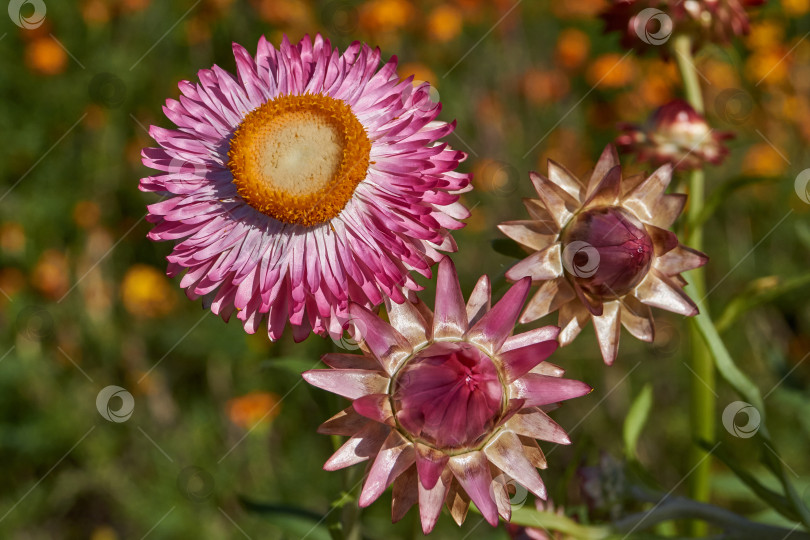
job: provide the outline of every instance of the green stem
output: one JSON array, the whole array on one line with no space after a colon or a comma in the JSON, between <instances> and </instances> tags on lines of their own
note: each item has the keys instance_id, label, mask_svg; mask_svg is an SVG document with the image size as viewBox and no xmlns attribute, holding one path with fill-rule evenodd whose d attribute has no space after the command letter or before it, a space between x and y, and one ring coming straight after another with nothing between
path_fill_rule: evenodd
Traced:
<instances>
[{"instance_id":1,"label":"green stem","mask_svg":"<svg viewBox=\"0 0 810 540\"><path fill-rule=\"evenodd\" d=\"M694 438L713 441L715 430L716 395L714 391L715 385L715 371L711 356L695 325L690 325L692 352L690 362L692 371L691 386L690 414ZM678 35L673 38L673 50L683 81L687 100L694 109L701 113L705 110L699 80L692 53L692 43L689 35ZM690 450L690 471L694 466L694 471L690 477L690 495L695 501L705 502L710 499L710 484L711 462L706 456L704 450L695 445ZM688 193L689 197L687 218L689 223L697 223L702 213L705 200L705 177L703 169L691 171ZM705 274L702 268L690 272L688 279L692 284L697 295L696 302L705 296ZM702 225L698 225L688 231L687 244L694 249L702 250L703 242L703 232ZM706 523L692 521L691 532L694 536L703 536L707 533Z\"/></svg>"}]
</instances>

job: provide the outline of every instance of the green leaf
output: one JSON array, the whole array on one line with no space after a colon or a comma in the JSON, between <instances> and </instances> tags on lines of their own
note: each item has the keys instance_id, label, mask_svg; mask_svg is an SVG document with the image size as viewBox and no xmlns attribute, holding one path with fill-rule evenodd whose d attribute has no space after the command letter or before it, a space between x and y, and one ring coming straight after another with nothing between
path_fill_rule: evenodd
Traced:
<instances>
[{"instance_id":1,"label":"green leaf","mask_svg":"<svg viewBox=\"0 0 810 540\"><path fill-rule=\"evenodd\" d=\"M637 460L637 454L636 449L638 440L642 430L646 422L653 403L651 384L646 384L633 402L626 417L623 428L623 436L625 449L625 453L628 459Z\"/></svg>"},{"instance_id":2,"label":"green leaf","mask_svg":"<svg viewBox=\"0 0 810 540\"><path fill-rule=\"evenodd\" d=\"M725 309L715 324L717 331L721 333L728 329L743 313L761 304L772 301L783 295L810 284L810 273L794 277L786 280L777 276L769 276L760 278L750 283L742 293L729 302Z\"/></svg>"},{"instance_id":3,"label":"green leaf","mask_svg":"<svg viewBox=\"0 0 810 540\"><path fill-rule=\"evenodd\" d=\"M772 445L775 444L766 437L756 436L762 443L761 460L777 477L782 485L786 496L798 514L799 521L803 523L806 529L810 530L810 511L797 492L789 478L788 478L784 469L784 462Z\"/></svg>"},{"instance_id":4,"label":"green leaf","mask_svg":"<svg viewBox=\"0 0 810 540\"><path fill-rule=\"evenodd\" d=\"M267 518L274 525L293 538L300 538L305 536L314 540L331 540L331 536L325 524L324 516L306 509L280 504L258 502L239 496L239 502L249 512L261 515Z\"/></svg>"},{"instance_id":5,"label":"green leaf","mask_svg":"<svg viewBox=\"0 0 810 540\"><path fill-rule=\"evenodd\" d=\"M786 518L793 521L799 521L798 515L792 507L789 501L782 495L765 486L754 476L746 471L737 461L722 445L718 446L705 440L698 440L697 444L702 448L708 452L713 450L713 455L725 464L749 489L763 501ZM767 451L764 447L762 451Z\"/></svg>"},{"instance_id":6,"label":"green leaf","mask_svg":"<svg viewBox=\"0 0 810 540\"><path fill-rule=\"evenodd\" d=\"M506 256L518 259L522 259L526 257L526 253L514 240L501 238L492 240L491 243L492 247L496 252Z\"/></svg>"},{"instance_id":7,"label":"green leaf","mask_svg":"<svg viewBox=\"0 0 810 540\"><path fill-rule=\"evenodd\" d=\"M529 506L524 506L519 508L513 508L510 523L523 526L564 533L578 539L587 540L598 540L609 538L612 533L612 528L607 526L589 526L581 524L564 515L560 515L553 512L541 512ZM478 511L475 507L471 506L472 511Z\"/></svg>"},{"instance_id":8,"label":"green leaf","mask_svg":"<svg viewBox=\"0 0 810 540\"><path fill-rule=\"evenodd\" d=\"M701 300L697 302L700 312L691 321L699 331L711 353L719 373L744 399L750 403L759 411L761 418L760 432L765 436L769 436L765 423L765 407L759 390L755 384L740 370L731 357L707 312L706 307ZM693 299L700 298L694 286L690 284L685 287L686 293Z\"/></svg>"}]
</instances>

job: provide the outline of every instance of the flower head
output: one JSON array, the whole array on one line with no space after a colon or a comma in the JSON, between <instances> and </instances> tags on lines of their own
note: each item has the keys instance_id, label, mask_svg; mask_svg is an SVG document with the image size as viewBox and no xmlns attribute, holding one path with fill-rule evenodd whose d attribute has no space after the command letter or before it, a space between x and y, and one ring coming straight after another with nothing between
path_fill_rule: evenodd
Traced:
<instances>
[{"instance_id":1,"label":"flower head","mask_svg":"<svg viewBox=\"0 0 810 540\"><path fill-rule=\"evenodd\" d=\"M615 141L621 150L634 153L639 161L652 163L655 167L670 162L677 170L693 170L702 167L705 163L720 164L729 152L723 141L734 137L733 133L716 131L711 128L704 117L683 100L678 99L670 102L657 109L643 126L628 124L621 124L622 133Z\"/></svg>"},{"instance_id":2,"label":"flower head","mask_svg":"<svg viewBox=\"0 0 810 540\"><path fill-rule=\"evenodd\" d=\"M763 4L766 0L612 0L609 7L600 15L606 24L605 32L617 31L622 34L621 43L625 48L643 51L656 46L663 45L673 33L690 35L696 49L706 42L726 44L735 36L747 35L749 28L749 21L746 9ZM667 57L668 52L667 47L658 47L662 54Z\"/></svg>"},{"instance_id":3,"label":"flower head","mask_svg":"<svg viewBox=\"0 0 810 540\"><path fill-rule=\"evenodd\" d=\"M441 107L430 100L427 82L414 89L410 79L401 81L396 74L396 58L381 65L381 52L355 42L342 54L320 35L292 44L285 38L277 50L262 37L255 58L235 43L237 77L216 66L199 72L200 83L180 82L180 100L167 100L164 112L178 129L151 128L150 133L161 147L144 149L142 161L162 174L141 179L141 190L167 194L170 198L149 206L150 239L177 241L168 259L170 276L186 272L180 284L190 298L206 297L205 304L226 320L237 310L247 332L254 333L266 318L269 338L277 339L289 321L296 341L306 338L310 331L340 333L346 321L349 300L367 306L379 305L386 296L402 303L408 290L420 289L410 275L411 270L430 277L430 268L441 256L439 252L456 249L448 230L461 228L468 212L458 201L461 192L471 189L468 176L453 171L465 155L440 142L455 126L436 120Z\"/></svg>"},{"instance_id":4,"label":"flower head","mask_svg":"<svg viewBox=\"0 0 810 540\"><path fill-rule=\"evenodd\" d=\"M325 464L325 470L336 470L368 460L370 467L358 504L368 507L393 483L393 520L398 521L417 501L425 535L432 530L444 504L457 523L463 523L471 499L491 525L496 525L500 514L507 521L512 513L506 486L513 479L539 497L546 498L546 490L536 468L546 468L546 460L535 439L565 444L570 442L565 432L544 413L544 407L589 393L591 388L582 382L561 378L563 370L544 361L557 347L558 328L548 326L511 337L514 325L528 294L530 279L518 281L492 309L490 305L490 281L483 275L465 305L453 264L447 257L439 263L435 312L420 302L397 304L387 301L388 323L361 305L350 305L354 325L364 337L364 355L326 354L322 360L333 369L307 371L303 376L309 383L353 400L352 405L324 423L319 432L351 437Z\"/></svg>"},{"instance_id":5,"label":"flower head","mask_svg":"<svg viewBox=\"0 0 810 540\"><path fill-rule=\"evenodd\" d=\"M615 148L611 144L604 150L586 186L563 166L549 160L548 178L533 172L530 177L540 198L527 200L525 204L531 216L530 220L506 222L499 225L500 230L533 253L512 267L505 276L514 282L527 277L541 285L521 316L520 322L528 323L559 309L560 344L564 346L576 337L589 319L593 320L602 355L607 364L612 364L617 356L621 324L637 339L652 341L654 329L650 305L688 316L697 314L697 307L683 290L682 272L702 266L707 260L705 255L680 244L669 228L682 211L686 200L685 195L664 193L671 180L672 166L664 165L646 178L642 175L623 178Z\"/></svg>"}]
</instances>

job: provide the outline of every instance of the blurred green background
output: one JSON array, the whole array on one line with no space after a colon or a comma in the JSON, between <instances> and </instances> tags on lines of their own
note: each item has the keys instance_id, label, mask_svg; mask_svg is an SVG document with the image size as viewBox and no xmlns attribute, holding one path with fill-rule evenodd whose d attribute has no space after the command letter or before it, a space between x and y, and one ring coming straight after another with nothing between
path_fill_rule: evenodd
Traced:
<instances>
[{"instance_id":1,"label":"blurred green background","mask_svg":"<svg viewBox=\"0 0 810 540\"><path fill-rule=\"evenodd\" d=\"M527 171L544 170L549 157L584 175L622 121L641 122L651 110L682 93L674 66L655 57L625 56L615 35L603 35L599 1L372 0L364 1L223 0L175 1L127 0L44 1L46 17L38 19L38 2L11 1L23 18L0 16L0 469L0 538L60 538L328 538L325 527L341 513L335 510L317 527L335 499L361 479L360 467L349 477L320 469L334 445L314 428L345 405L335 397L302 384L298 374L337 345L315 336L296 346L289 337L272 344L263 333L247 336L236 319L228 325L185 298L177 282L163 276L169 245L146 240L145 206L157 197L137 191L138 179L151 173L140 164L140 148L150 145L148 125L171 127L160 111L165 99L179 95L176 83L215 63L233 72L232 41L253 50L262 33L274 42L323 31L340 48L359 38L400 59L400 75L433 82L443 106L442 119L459 121L448 142L470 154L462 169L475 173L475 190L464 198L473 211L466 228L455 235L460 251L454 256L466 295L481 272L505 286L502 276L513 260L492 250L499 222L526 217L520 199L533 195ZM810 262L810 205L796 193L794 178L810 165L810 20L808 0L791 0L758 9L750 36L728 48L709 48L697 57L712 126L737 133L725 164L708 169L709 200L718 203L706 226L710 309L739 365L757 382L766 399L772 432L804 498L810 500L810 361L810 309L805 288ZM603 454L622 457L620 428L632 400L646 382L653 384L654 417L640 439L640 460L664 489L682 493L690 438L688 410L688 334L683 318L658 312L656 343L647 345L624 336L617 365L604 370L591 329L551 359L597 389L553 413L575 442L567 448L544 444L551 467L542 474L556 505L586 523L606 517L586 506L576 469L597 463ZM715 462L713 501L751 517L779 523L719 462ZM364 533L369 538L408 538L421 535L415 509L399 524L390 525L390 492L363 513ZM718 440L769 484L750 441L729 435L719 421L723 407L737 398L722 382L718 389ZM105 420L95 407L99 390L117 384L134 396L134 413L123 423ZM508 538L505 528L492 529L473 513L460 531L444 514L434 538ZM620 513L631 510L621 501L606 501ZM629 156L622 159L630 171L643 170ZM425 298L432 304L432 287L426 282Z\"/></svg>"}]
</instances>

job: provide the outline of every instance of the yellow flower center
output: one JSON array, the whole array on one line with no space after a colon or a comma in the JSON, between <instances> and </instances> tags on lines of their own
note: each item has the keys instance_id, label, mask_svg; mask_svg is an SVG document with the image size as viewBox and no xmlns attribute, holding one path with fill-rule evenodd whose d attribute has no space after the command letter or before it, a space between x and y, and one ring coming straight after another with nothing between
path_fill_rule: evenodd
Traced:
<instances>
[{"instance_id":1,"label":"yellow flower center","mask_svg":"<svg viewBox=\"0 0 810 540\"><path fill-rule=\"evenodd\" d=\"M228 165L239 195L253 208L284 223L310 226L327 222L339 214L351 198L357 185L365 178L370 161L371 143L362 125L345 101L319 94L282 95L265 103L248 114L235 131L230 144Z\"/></svg>"}]
</instances>

